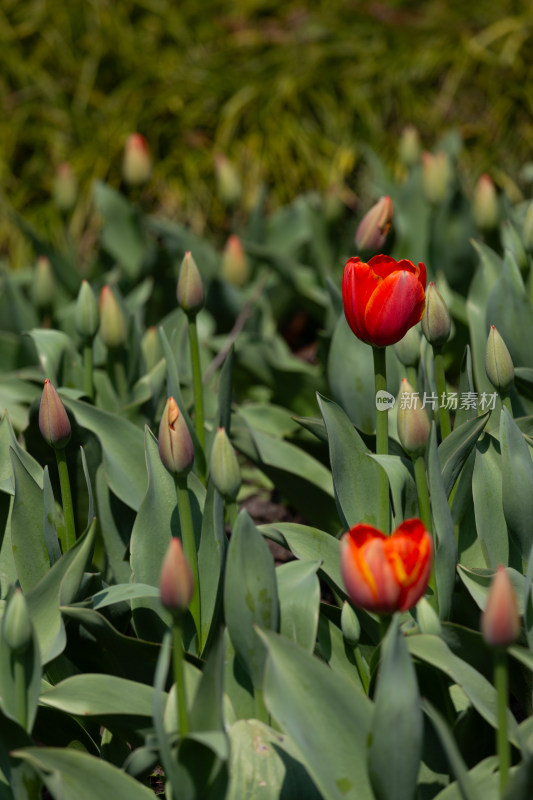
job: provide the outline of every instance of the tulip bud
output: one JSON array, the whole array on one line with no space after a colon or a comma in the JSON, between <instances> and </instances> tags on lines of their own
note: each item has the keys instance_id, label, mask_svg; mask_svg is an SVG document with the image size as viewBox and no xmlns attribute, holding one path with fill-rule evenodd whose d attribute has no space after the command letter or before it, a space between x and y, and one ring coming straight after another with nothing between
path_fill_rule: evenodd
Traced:
<instances>
[{"instance_id":1,"label":"tulip bud","mask_svg":"<svg viewBox=\"0 0 533 800\"><path fill-rule=\"evenodd\" d=\"M146 331L141 342L141 348L145 362L147 371L152 370L161 359L163 356L163 351L158 331L155 326L150 326Z\"/></svg>"},{"instance_id":2,"label":"tulip bud","mask_svg":"<svg viewBox=\"0 0 533 800\"><path fill-rule=\"evenodd\" d=\"M151 177L152 165L150 153L147 141L142 135L135 133L129 136L126 142L123 161L123 178L126 184L132 187L144 185Z\"/></svg>"},{"instance_id":3,"label":"tulip bud","mask_svg":"<svg viewBox=\"0 0 533 800\"><path fill-rule=\"evenodd\" d=\"M53 199L57 207L60 211L65 213L71 210L76 203L78 192L78 186L76 177L71 166L67 161L58 165L55 175L52 191Z\"/></svg>"},{"instance_id":4,"label":"tulip bud","mask_svg":"<svg viewBox=\"0 0 533 800\"><path fill-rule=\"evenodd\" d=\"M520 632L520 625L517 598L507 570L503 565L499 565L493 579L490 587L486 605L481 620L482 633L486 642L492 647L506 647L513 643L518 637Z\"/></svg>"},{"instance_id":5,"label":"tulip bud","mask_svg":"<svg viewBox=\"0 0 533 800\"><path fill-rule=\"evenodd\" d=\"M414 126L410 125L405 127L402 133L399 144L399 156L401 163L410 168L419 162L421 150L419 135L417 130Z\"/></svg>"},{"instance_id":6,"label":"tulip bud","mask_svg":"<svg viewBox=\"0 0 533 800\"><path fill-rule=\"evenodd\" d=\"M416 366L420 359L420 335L416 325L408 330L404 337L394 345L394 351L401 363L405 366Z\"/></svg>"},{"instance_id":7,"label":"tulip bud","mask_svg":"<svg viewBox=\"0 0 533 800\"><path fill-rule=\"evenodd\" d=\"M494 184L489 175L485 174L480 177L476 187L473 202L473 215L477 226L482 230L492 230L497 226L499 218L498 198Z\"/></svg>"},{"instance_id":8,"label":"tulip bud","mask_svg":"<svg viewBox=\"0 0 533 800\"><path fill-rule=\"evenodd\" d=\"M241 478L240 469L235 451L231 444L226 432L224 428L219 428L214 439L211 453L210 466L211 477L216 488L223 497L230 501L234 501L237 495L241 485Z\"/></svg>"},{"instance_id":9,"label":"tulip bud","mask_svg":"<svg viewBox=\"0 0 533 800\"><path fill-rule=\"evenodd\" d=\"M368 211L359 224L355 237L355 244L358 249L363 250L380 251L386 239L391 226L393 214L393 204L390 196L384 196Z\"/></svg>"},{"instance_id":10,"label":"tulip bud","mask_svg":"<svg viewBox=\"0 0 533 800\"><path fill-rule=\"evenodd\" d=\"M518 266L521 271L525 271L528 266L528 261L527 254L519 234L513 224L508 220L506 220L501 227L502 249L511 251Z\"/></svg>"},{"instance_id":11,"label":"tulip bud","mask_svg":"<svg viewBox=\"0 0 533 800\"><path fill-rule=\"evenodd\" d=\"M453 175L451 163L448 154L444 151L440 151L435 154L427 152L422 153L422 172L424 191L427 198L432 204L440 204L446 197L450 187Z\"/></svg>"},{"instance_id":12,"label":"tulip bud","mask_svg":"<svg viewBox=\"0 0 533 800\"><path fill-rule=\"evenodd\" d=\"M426 291L426 310L421 322L422 331L428 342L434 346L441 346L447 341L450 333L451 325L451 318L448 309L444 300L438 291L434 282L430 282Z\"/></svg>"},{"instance_id":13,"label":"tulip bud","mask_svg":"<svg viewBox=\"0 0 533 800\"><path fill-rule=\"evenodd\" d=\"M179 476L186 475L192 467L194 460L194 446L186 422L173 397L169 397L164 409L160 424L158 440L160 457L163 464L169 472Z\"/></svg>"},{"instance_id":14,"label":"tulip bud","mask_svg":"<svg viewBox=\"0 0 533 800\"><path fill-rule=\"evenodd\" d=\"M400 441L405 451L414 458L424 454L431 427L428 415L418 395L405 377L401 382L397 418L397 428Z\"/></svg>"},{"instance_id":15,"label":"tulip bud","mask_svg":"<svg viewBox=\"0 0 533 800\"><path fill-rule=\"evenodd\" d=\"M525 218L523 228L523 241L525 246L529 252L533 252L533 201L531 201L528 207Z\"/></svg>"},{"instance_id":16,"label":"tulip bud","mask_svg":"<svg viewBox=\"0 0 533 800\"><path fill-rule=\"evenodd\" d=\"M242 191L242 184L237 170L224 154L219 154L216 155L214 160L218 195L223 203L230 206L235 205L241 199Z\"/></svg>"},{"instance_id":17,"label":"tulip bud","mask_svg":"<svg viewBox=\"0 0 533 800\"><path fill-rule=\"evenodd\" d=\"M196 263L190 251L186 252L181 265L178 278L177 289L177 299L180 306L189 317L195 317L203 306L204 302L204 290L201 276Z\"/></svg>"},{"instance_id":18,"label":"tulip bud","mask_svg":"<svg viewBox=\"0 0 533 800\"><path fill-rule=\"evenodd\" d=\"M49 308L52 304L55 295L56 287L56 282L49 259L45 256L40 256L37 261L31 287L31 293L34 304L39 308Z\"/></svg>"},{"instance_id":19,"label":"tulip bud","mask_svg":"<svg viewBox=\"0 0 533 800\"><path fill-rule=\"evenodd\" d=\"M236 286L241 287L247 283L249 276L249 266L247 258L240 239L237 235L232 235L228 237L222 258L222 265L221 272L223 279Z\"/></svg>"},{"instance_id":20,"label":"tulip bud","mask_svg":"<svg viewBox=\"0 0 533 800\"><path fill-rule=\"evenodd\" d=\"M95 336L99 326L100 320L97 300L91 287L87 281L83 280L81 284L76 303L74 320L76 329L79 335L85 339L91 339Z\"/></svg>"},{"instance_id":21,"label":"tulip bud","mask_svg":"<svg viewBox=\"0 0 533 800\"><path fill-rule=\"evenodd\" d=\"M99 330L100 336L105 346L112 349L125 345L127 338L127 324L125 316L110 286L107 285L102 288L100 295L99 307L100 315L100 326Z\"/></svg>"},{"instance_id":22,"label":"tulip bud","mask_svg":"<svg viewBox=\"0 0 533 800\"><path fill-rule=\"evenodd\" d=\"M16 589L9 600L5 609L2 625L2 637L5 642L16 655L22 655L29 647L32 641L32 626L25 598L20 589Z\"/></svg>"},{"instance_id":23,"label":"tulip bud","mask_svg":"<svg viewBox=\"0 0 533 800\"><path fill-rule=\"evenodd\" d=\"M514 367L510 353L497 329L492 325L488 336L485 363L486 373L492 385L501 393L505 394L509 392L514 382Z\"/></svg>"},{"instance_id":24,"label":"tulip bud","mask_svg":"<svg viewBox=\"0 0 533 800\"><path fill-rule=\"evenodd\" d=\"M180 614L188 608L194 592L194 583L192 571L183 549L180 539L173 537L170 542L163 562L160 577L160 593L162 605L174 614Z\"/></svg>"},{"instance_id":25,"label":"tulip bud","mask_svg":"<svg viewBox=\"0 0 533 800\"><path fill-rule=\"evenodd\" d=\"M57 449L64 449L71 437L71 426L64 406L56 390L49 380L46 378L41 398L39 413L39 427L42 435L49 445Z\"/></svg>"},{"instance_id":26,"label":"tulip bud","mask_svg":"<svg viewBox=\"0 0 533 800\"><path fill-rule=\"evenodd\" d=\"M355 612L349 604L345 601L343 604L341 614L341 629L345 640L352 645L356 645L359 641L361 633L361 628L359 620Z\"/></svg>"}]
</instances>

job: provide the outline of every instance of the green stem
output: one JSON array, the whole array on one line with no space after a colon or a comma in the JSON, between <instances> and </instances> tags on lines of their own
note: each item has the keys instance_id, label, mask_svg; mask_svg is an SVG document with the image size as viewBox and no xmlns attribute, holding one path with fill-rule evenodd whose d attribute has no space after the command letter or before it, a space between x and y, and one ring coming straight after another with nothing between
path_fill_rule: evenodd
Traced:
<instances>
[{"instance_id":1,"label":"green stem","mask_svg":"<svg viewBox=\"0 0 533 800\"><path fill-rule=\"evenodd\" d=\"M389 500L389 486L387 474L382 466L379 473L378 494L378 528L385 533L389 533L389 517L390 513ZM384 408L376 408L376 455L388 455L388 410ZM373 347L375 382L375 392L387 391L386 368L386 348Z\"/></svg>"},{"instance_id":2,"label":"green stem","mask_svg":"<svg viewBox=\"0 0 533 800\"><path fill-rule=\"evenodd\" d=\"M92 342L84 345L83 357L84 365L84 392L92 401L93 397L93 359Z\"/></svg>"},{"instance_id":3,"label":"green stem","mask_svg":"<svg viewBox=\"0 0 533 800\"><path fill-rule=\"evenodd\" d=\"M496 734L497 746L500 768L500 797L503 798L507 782L511 758L510 747L507 736L507 718L508 682L506 650L498 648L495 652L494 682L497 693L498 715L498 725Z\"/></svg>"},{"instance_id":4,"label":"green stem","mask_svg":"<svg viewBox=\"0 0 533 800\"><path fill-rule=\"evenodd\" d=\"M76 536L72 498L65 449L55 449L57 463L58 467L63 509L66 531L66 546L68 550L75 544Z\"/></svg>"},{"instance_id":5,"label":"green stem","mask_svg":"<svg viewBox=\"0 0 533 800\"><path fill-rule=\"evenodd\" d=\"M180 738L183 738L189 732L189 726L183 665L184 661L184 652L182 636L181 615L174 617L172 626L173 648L173 663L174 679L176 690L176 696L177 716Z\"/></svg>"},{"instance_id":6,"label":"green stem","mask_svg":"<svg viewBox=\"0 0 533 800\"><path fill-rule=\"evenodd\" d=\"M176 482L177 498L180 521L182 542L185 555L189 563L193 575L194 585L194 591L189 608L196 626L198 643L198 652L201 652L202 645L201 628L200 602L198 568L196 543L186 476L176 476Z\"/></svg>"},{"instance_id":7,"label":"green stem","mask_svg":"<svg viewBox=\"0 0 533 800\"><path fill-rule=\"evenodd\" d=\"M24 664L24 657L19 655L13 654L14 664L14 673L15 687L17 702L17 720L23 729L27 730L27 699L26 684Z\"/></svg>"},{"instance_id":8,"label":"green stem","mask_svg":"<svg viewBox=\"0 0 533 800\"><path fill-rule=\"evenodd\" d=\"M418 390L418 374L416 366L407 366L407 378L409 383L412 387L415 392L419 391Z\"/></svg>"},{"instance_id":9,"label":"green stem","mask_svg":"<svg viewBox=\"0 0 533 800\"><path fill-rule=\"evenodd\" d=\"M270 716L264 702L263 692L258 689L254 689L255 709L256 719L263 722L268 725L270 724Z\"/></svg>"},{"instance_id":10,"label":"green stem","mask_svg":"<svg viewBox=\"0 0 533 800\"><path fill-rule=\"evenodd\" d=\"M203 451L205 448L204 419L203 394L202 378L200 362L198 338L196 322L196 317L189 319L189 335L194 394L195 408L195 424L196 432Z\"/></svg>"},{"instance_id":11,"label":"green stem","mask_svg":"<svg viewBox=\"0 0 533 800\"><path fill-rule=\"evenodd\" d=\"M441 435L443 441L451 432L451 425L449 411L447 407L440 402L446 397L446 382L442 352L440 347L433 347L434 359L434 366L436 386L438 398L438 411Z\"/></svg>"},{"instance_id":12,"label":"green stem","mask_svg":"<svg viewBox=\"0 0 533 800\"><path fill-rule=\"evenodd\" d=\"M424 458L421 454L415 459L413 459L419 511L420 517L426 529L431 535L432 531L432 517L429 493ZM429 581L429 585L432 590L433 594L428 598L436 612L438 613L438 607L435 571L435 560L434 557Z\"/></svg>"},{"instance_id":13,"label":"green stem","mask_svg":"<svg viewBox=\"0 0 533 800\"><path fill-rule=\"evenodd\" d=\"M513 416L512 405L511 403L510 396L508 393L503 394L503 392L500 396L502 404L508 411L511 416L512 418Z\"/></svg>"},{"instance_id":14,"label":"green stem","mask_svg":"<svg viewBox=\"0 0 533 800\"><path fill-rule=\"evenodd\" d=\"M128 396L128 385L124 357L124 352L122 348L113 351L112 356L115 385L119 398L122 403L126 403Z\"/></svg>"},{"instance_id":15,"label":"green stem","mask_svg":"<svg viewBox=\"0 0 533 800\"><path fill-rule=\"evenodd\" d=\"M235 501L227 504L227 516L229 524L232 531L237 520L238 512L238 507Z\"/></svg>"}]
</instances>

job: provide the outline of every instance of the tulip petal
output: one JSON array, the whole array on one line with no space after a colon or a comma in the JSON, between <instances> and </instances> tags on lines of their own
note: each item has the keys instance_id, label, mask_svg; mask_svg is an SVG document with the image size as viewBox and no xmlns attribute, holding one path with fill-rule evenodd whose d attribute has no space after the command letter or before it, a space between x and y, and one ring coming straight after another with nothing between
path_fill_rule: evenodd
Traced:
<instances>
[{"instance_id":1,"label":"tulip petal","mask_svg":"<svg viewBox=\"0 0 533 800\"><path fill-rule=\"evenodd\" d=\"M384 346L392 344L400 340L410 328L414 326L422 317L425 306L425 296L424 289L418 277L410 271L403 271L393 273L384 279L378 286L372 295L364 311L364 326L369 340L376 346Z\"/></svg>"},{"instance_id":2,"label":"tulip petal","mask_svg":"<svg viewBox=\"0 0 533 800\"><path fill-rule=\"evenodd\" d=\"M348 260L344 268L342 288L343 296L343 304L346 318L350 327L356 336L365 341L367 337L364 321L364 312L372 294L380 282L380 278L369 269L369 265L361 261L357 256Z\"/></svg>"}]
</instances>

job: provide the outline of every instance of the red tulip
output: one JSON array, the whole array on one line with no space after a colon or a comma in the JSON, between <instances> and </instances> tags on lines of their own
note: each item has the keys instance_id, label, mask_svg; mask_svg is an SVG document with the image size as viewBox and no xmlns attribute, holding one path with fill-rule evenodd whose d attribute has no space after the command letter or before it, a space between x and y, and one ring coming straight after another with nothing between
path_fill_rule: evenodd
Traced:
<instances>
[{"instance_id":1,"label":"red tulip","mask_svg":"<svg viewBox=\"0 0 533 800\"><path fill-rule=\"evenodd\" d=\"M370 611L389 614L398 611L404 611L415 605L425 592L430 575L433 549L432 539L419 519L412 519L403 522L390 537L370 525L358 524L341 538L341 571L348 595L354 604Z\"/></svg>"},{"instance_id":2,"label":"red tulip","mask_svg":"<svg viewBox=\"0 0 533 800\"><path fill-rule=\"evenodd\" d=\"M376 255L365 264L357 257L350 258L345 264L343 276L343 300L345 315L349 325L356 336L367 343L378 347L382 347L396 343L422 318L425 306L426 269L423 263L419 263L417 267L410 261L405 259L398 261L386 255Z\"/></svg>"}]
</instances>

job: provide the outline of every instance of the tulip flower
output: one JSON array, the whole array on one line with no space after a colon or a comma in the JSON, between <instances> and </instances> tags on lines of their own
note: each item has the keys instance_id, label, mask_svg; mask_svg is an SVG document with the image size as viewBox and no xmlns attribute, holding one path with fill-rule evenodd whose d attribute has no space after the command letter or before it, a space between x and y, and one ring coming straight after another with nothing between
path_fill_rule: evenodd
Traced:
<instances>
[{"instance_id":1,"label":"tulip flower","mask_svg":"<svg viewBox=\"0 0 533 800\"><path fill-rule=\"evenodd\" d=\"M161 460L167 470L176 475L186 475L192 467L194 460L194 446L186 422L173 397L169 397L160 422L158 441Z\"/></svg>"},{"instance_id":2,"label":"tulip flower","mask_svg":"<svg viewBox=\"0 0 533 800\"><path fill-rule=\"evenodd\" d=\"M406 610L414 606L426 591L431 571L433 546L431 537L419 519L412 519L403 522L389 537L370 525L358 524L341 538L341 571L348 595L354 604L370 611L387 614Z\"/></svg>"},{"instance_id":3,"label":"tulip flower","mask_svg":"<svg viewBox=\"0 0 533 800\"><path fill-rule=\"evenodd\" d=\"M194 591L194 581L192 571L183 549L181 542L178 538L172 537L163 561L160 578L160 593L162 605L174 614L181 614L189 607Z\"/></svg>"},{"instance_id":4,"label":"tulip flower","mask_svg":"<svg viewBox=\"0 0 533 800\"><path fill-rule=\"evenodd\" d=\"M350 258L345 264L343 276L343 300L345 315L351 329L358 338L376 347L384 347L395 343L402 339L409 329L418 323L424 314L425 304L426 270L424 264L420 263L416 267L411 261L404 259L398 261L386 255L376 255L365 264L357 257Z\"/></svg>"}]
</instances>

